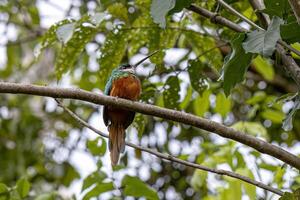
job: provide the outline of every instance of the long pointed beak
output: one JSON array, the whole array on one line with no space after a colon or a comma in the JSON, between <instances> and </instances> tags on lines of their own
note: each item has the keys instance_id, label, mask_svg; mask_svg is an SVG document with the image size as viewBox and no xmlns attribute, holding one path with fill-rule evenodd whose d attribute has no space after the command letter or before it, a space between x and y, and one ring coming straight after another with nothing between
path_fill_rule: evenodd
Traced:
<instances>
[{"instance_id":1,"label":"long pointed beak","mask_svg":"<svg viewBox=\"0 0 300 200\"><path fill-rule=\"evenodd\" d=\"M158 52L160 50L156 50L158 51L155 51L149 55L142 59L134 65L134 69L135 68L149 58Z\"/></svg>"}]
</instances>

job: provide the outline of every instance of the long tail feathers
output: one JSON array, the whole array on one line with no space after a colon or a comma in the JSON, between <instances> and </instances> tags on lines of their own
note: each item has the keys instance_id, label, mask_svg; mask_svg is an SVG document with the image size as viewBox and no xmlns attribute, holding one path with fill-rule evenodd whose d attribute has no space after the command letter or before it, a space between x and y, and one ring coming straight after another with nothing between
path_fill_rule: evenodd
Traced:
<instances>
[{"instance_id":1,"label":"long tail feathers","mask_svg":"<svg viewBox=\"0 0 300 200\"><path fill-rule=\"evenodd\" d=\"M116 124L112 123L109 127L109 146L111 161L112 166L113 166L117 165L119 158L120 153L123 153L125 148L125 130L122 125L123 124Z\"/></svg>"}]
</instances>

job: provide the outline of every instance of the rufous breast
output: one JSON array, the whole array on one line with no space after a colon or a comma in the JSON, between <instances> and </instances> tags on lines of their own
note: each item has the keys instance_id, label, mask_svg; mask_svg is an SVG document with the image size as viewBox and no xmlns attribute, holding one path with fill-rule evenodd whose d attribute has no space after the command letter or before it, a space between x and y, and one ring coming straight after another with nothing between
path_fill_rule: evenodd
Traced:
<instances>
[{"instance_id":1,"label":"rufous breast","mask_svg":"<svg viewBox=\"0 0 300 200\"><path fill-rule=\"evenodd\" d=\"M129 76L122 77L115 79L112 83L112 87L110 93L111 96L115 96L131 100L138 100L139 97L141 92L141 85L140 80L136 77L132 75L127 75Z\"/></svg>"}]
</instances>

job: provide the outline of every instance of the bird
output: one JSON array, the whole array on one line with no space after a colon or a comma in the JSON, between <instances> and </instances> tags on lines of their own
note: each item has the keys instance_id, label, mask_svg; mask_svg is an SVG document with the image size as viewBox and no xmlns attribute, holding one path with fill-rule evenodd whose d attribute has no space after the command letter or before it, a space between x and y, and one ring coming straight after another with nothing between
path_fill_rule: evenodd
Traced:
<instances>
[{"instance_id":1,"label":"bird","mask_svg":"<svg viewBox=\"0 0 300 200\"><path fill-rule=\"evenodd\" d=\"M125 149L125 131L130 125L133 121L135 116L135 112L109 106L104 106L103 111L103 120L108 129L109 134L109 138L108 145L110 153L111 163L112 166L117 166L120 154L123 153ZM126 64L121 64L120 66L113 70L106 84L104 92L106 96L107 95L130 100L135 101L139 99L141 92L141 83L136 73L136 67L157 52L157 50L142 59L134 65Z\"/></svg>"}]
</instances>

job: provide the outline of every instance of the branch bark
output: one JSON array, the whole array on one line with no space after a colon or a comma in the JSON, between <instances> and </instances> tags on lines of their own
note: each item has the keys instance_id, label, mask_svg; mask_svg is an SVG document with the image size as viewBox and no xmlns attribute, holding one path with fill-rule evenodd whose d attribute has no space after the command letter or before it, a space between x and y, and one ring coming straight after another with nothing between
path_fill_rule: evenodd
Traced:
<instances>
[{"instance_id":1,"label":"branch bark","mask_svg":"<svg viewBox=\"0 0 300 200\"><path fill-rule=\"evenodd\" d=\"M270 20L269 16L261 12L259 12L259 11L264 9L264 5L262 5L259 1L255 0L249 0L250 4L251 4L252 8L254 8L255 13L261 23L264 28L267 28L269 23L270 23Z\"/></svg>"},{"instance_id":2,"label":"branch bark","mask_svg":"<svg viewBox=\"0 0 300 200\"><path fill-rule=\"evenodd\" d=\"M213 121L198 117L184 112L163 108L156 106L131 101L124 99L97 94L79 89L67 89L55 87L37 86L36 85L0 82L0 93L22 94L26 94L51 97L56 98L64 98L81 100L97 104L116 107L158 117L182 123L206 130L217 134L223 137L231 139L244 144L255 149L260 152L274 157L300 170L300 158L279 147L242 132Z\"/></svg>"},{"instance_id":3,"label":"branch bark","mask_svg":"<svg viewBox=\"0 0 300 200\"><path fill-rule=\"evenodd\" d=\"M165 160L170 160L168 161L174 162L190 167L213 173L218 174L222 176L223 175L238 179L266 190L272 192L281 196L283 196L283 192L277 189L271 187L261 182L254 180L242 175L238 174L234 172L220 169L215 169L183 160L173 156L169 154L161 153L152 149L136 145L132 143L126 141L126 145L139 150L149 153ZM59 106L63 108L68 114L83 126L93 131L97 134L101 136L101 137L108 138L108 135L98 130L90 125L69 109L62 104L59 100L55 99Z\"/></svg>"},{"instance_id":4,"label":"branch bark","mask_svg":"<svg viewBox=\"0 0 300 200\"><path fill-rule=\"evenodd\" d=\"M291 5L293 11L299 25L300 25L300 1L298 0L289 0L289 4Z\"/></svg>"},{"instance_id":5,"label":"branch bark","mask_svg":"<svg viewBox=\"0 0 300 200\"><path fill-rule=\"evenodd\" d=\"M211 20L213 23L220 24L229 28L237 32L247 32L247 30L235 23L234 23L227 19L209 11L203 8L196 6L192 4L186 9L188 9L200 15L213 20ZM289 72L296 83L297 83L298 87L300 87L300 68L291 56L287 54L283 46L285 42L283 41L279 41L276 46L276 51L281 55L284 65L285 69Z\"/></svg>"}]
</instances>

